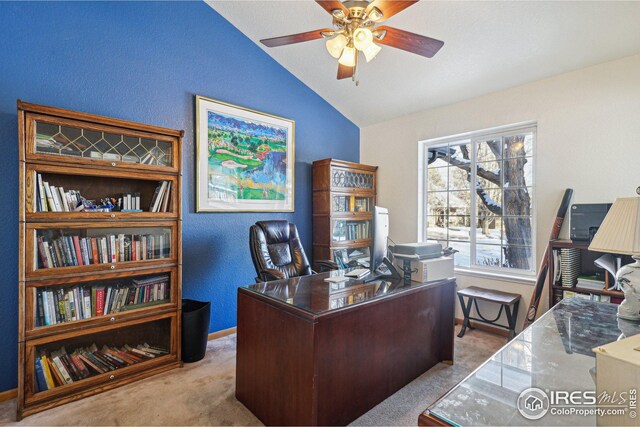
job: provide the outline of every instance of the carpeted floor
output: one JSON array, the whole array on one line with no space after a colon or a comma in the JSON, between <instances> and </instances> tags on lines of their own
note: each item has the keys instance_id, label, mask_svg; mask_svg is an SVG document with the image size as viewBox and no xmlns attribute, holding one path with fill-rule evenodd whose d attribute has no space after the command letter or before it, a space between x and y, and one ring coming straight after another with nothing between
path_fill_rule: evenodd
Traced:
<instances>
[{"instance_id":1,"label":"carpeted floor","mask_svg":"<svg viewBox=\"0 0 640 427\"><path fill-rule=\"evenodd\" d=\"M15 423L16 399L0 403L0 425L261 425L260 421L234 398L235 370L235 335L208 342L207 354L204 360L154 377L40 413L26 418L19 423ZM415 426L420 413L506 343L506 339L474 329L462 339L455 338L455 363L451 366L439 364L397 392L352 423L359 426L372 425L383 426L404 425Z\"/></svg>"}]
</instances>

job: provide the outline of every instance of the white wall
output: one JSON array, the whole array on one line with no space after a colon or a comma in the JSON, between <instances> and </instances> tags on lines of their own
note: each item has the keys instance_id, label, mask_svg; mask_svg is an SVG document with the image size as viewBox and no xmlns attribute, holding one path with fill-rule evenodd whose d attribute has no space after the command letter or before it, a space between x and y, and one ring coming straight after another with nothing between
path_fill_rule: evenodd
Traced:
<instances>
[{"instance_id":1,"label":"white wall","mask_svg":"<svg viewBox=\"0 0 640 427\"><path fill-rule=\"evenodd\" d=\"M605 63L454 104L424 111L361 129L361 163L378 165L378 204L390 209L390 237L397 242L409 242L418 240L418 141L531 120L538 121L535 176L537 259L538 265L544 251L554 218L564 190L569 187L574 189L573 203L612 202L616 197L634 195L636 187L640 186L640 54ZM471 284L518 293L523 296L519 316L519 326L523 320L533 288L531 284L458 275L459 286L465 287ZM568 238L568 227L565 223L561 237ZM545 289L544 308L548 304ZM462 317L458 307L457 317Z\"/></svg>"}]
</instances>

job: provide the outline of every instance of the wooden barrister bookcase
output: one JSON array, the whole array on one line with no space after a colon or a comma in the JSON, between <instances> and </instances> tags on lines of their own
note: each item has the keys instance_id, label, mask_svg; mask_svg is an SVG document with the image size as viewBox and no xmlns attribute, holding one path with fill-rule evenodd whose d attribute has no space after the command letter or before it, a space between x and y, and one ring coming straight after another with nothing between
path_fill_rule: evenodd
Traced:
<instances>
[{"instance_id":1,"label":"wooden barrister bookcase","mask_svg":"<svg viewBox=\"0 0 640 427\"><path fill-rule=\"evenodd\" d=\"M368 267L370 252L372 225L372 215L376 200L376 176L377 166L371 166L334 159L324 159L313 162L313 256L314 262L322 260L333 260L341 267Z\"/></svg>"},{"instance_id":2,"label":"wooden barrister bookcase","mask_svg":"<svg viewBox=\"0 0 640 427\"><path fill-rule=\"evenodd\" d=\"M19 147L19 362L18 419L49 408L116 387L180 366L181 278L181 187L182 167L181 144L183 131L169 129L18 101ZM83 354L86 359L92 361L83 351L95 345L98 350L132 348L146 343L157 351L153 357L131 357L115 369L97 364L99 369L90 369L86 363L66 368L77 369L75 379L42 383L43 357L52 358L64 349L67 362ZM64 190L58 193L62 207L64 193L72 189L101 207L100 200L109 197L120 198L124 193L139 197L141 211L90 211L96 208L90 205L87 211L74 211L72 201L68 199L68 209L52 210L49 202L41 198L41 181ZM162 209L151 210L154 194L164 181L170 195ZM97 301L111 304L109 313L107 307L101 308ZM55 367L48 364L50 376ZM122 350L121 361L128 354Z\"/></svg>"}]
</instances>

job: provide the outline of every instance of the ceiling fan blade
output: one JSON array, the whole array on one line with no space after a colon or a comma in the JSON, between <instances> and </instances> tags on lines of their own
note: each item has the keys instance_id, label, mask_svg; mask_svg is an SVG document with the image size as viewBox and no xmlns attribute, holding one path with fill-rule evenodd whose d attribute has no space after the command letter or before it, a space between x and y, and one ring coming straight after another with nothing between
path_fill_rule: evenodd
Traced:
<instances>
[{"instance_id":1,"label":"ceiling fan blade","mask_svg":"<svg viewBox=\"0 0 640 427\"><path fill-rule=\"evenodd\" d=\"M380 40L375 40L377 43L393 47L430 58L436 54L444 44L444 42L439 40L390 27L384 26L376 27L376 30L386 30L386 35Z\"/></svg>"},{"instance_id":2,"label":"ceiling fan blade","mask_svg":"<svg viewBox=\"0 0 640 427\"><path fill-rule=\"evenodd\" d=\"M307 32L284 36L260 40L261 43L268 47L274 47L298 43L322 38L322 32L334 32L330 29L321 29Z\"/></svg>"},{"instance_id":3,"label":"ceiling fan blade","mask_svg":"<svg viewBox=\"0 0 640 427\"><path fill-rule=\"evenodd\" d=\"M347 78L351 78L353 76L355 69L355 67L351 67L345 66L341 64L338 64L338 68L337 79L339 80Z\"/></svg>"},{"instance_id":4,"label":"ceiling fan blade","mask_svg":"<svg viewBox=\"0 0 640 427\"><path fill-rule=\"evenodd\" d=\"M342 2L335 0L316 0L316 3L320 5L323 8L329 13L332 14L332 11L336 9L341 9L347 17L349 16L349 12L347 8L342 4Z\"/></svg>"},{"instance_id":5,"label":"ceiling fan blade","mask_svg":"<svg viewBox=\"0 0 640 427\"><path fill-rule=\"evenodd\" d=\"M409 7L418 2L418 0L411 0L407 1L399 0L374 0L367 6L366 11L366 16L375 7L379 9L382 13L383 17L376 22L381 22L404 10Z\"/></svg>"}]
</instances>

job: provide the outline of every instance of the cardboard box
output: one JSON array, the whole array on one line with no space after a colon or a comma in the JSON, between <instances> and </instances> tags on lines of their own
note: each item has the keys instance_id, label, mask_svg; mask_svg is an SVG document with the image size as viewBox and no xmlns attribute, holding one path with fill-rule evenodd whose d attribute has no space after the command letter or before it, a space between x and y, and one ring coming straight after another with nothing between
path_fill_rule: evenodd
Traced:
<instances>
[{"instance_id":1,"label":"cardboard box","mask_svg":"<svg viewBox=\"0 0 640 427\"><path fill-rule=\"evenodd\" d=\"M454 270L454 260L453 256L448 256L444 257L441 257L423 260L409 261L412 272L411 275L411 281L424 282L438 280L455 277ZM404 260L397 257L395 259L395 264L403 272Z\"/></svg>"},{"instance_id":2,"label":"cardboard box","mask_svg":"<svg viewBox=\"0 0 640 427\"><path fill-rule=\"evenodd\" d=\"M594 349L596 356L596 393L598 397L605 393L609 396L624 396L625 402L619 401L617 405L611 405L612 402L599 401L598 406L603 405L604 409L614 407L626 409L624 414L597 415L597 426L639 426L638 418L639 404L637 395L640 388L640 335L635 335Z\"/></svg>"}]
</instances>

